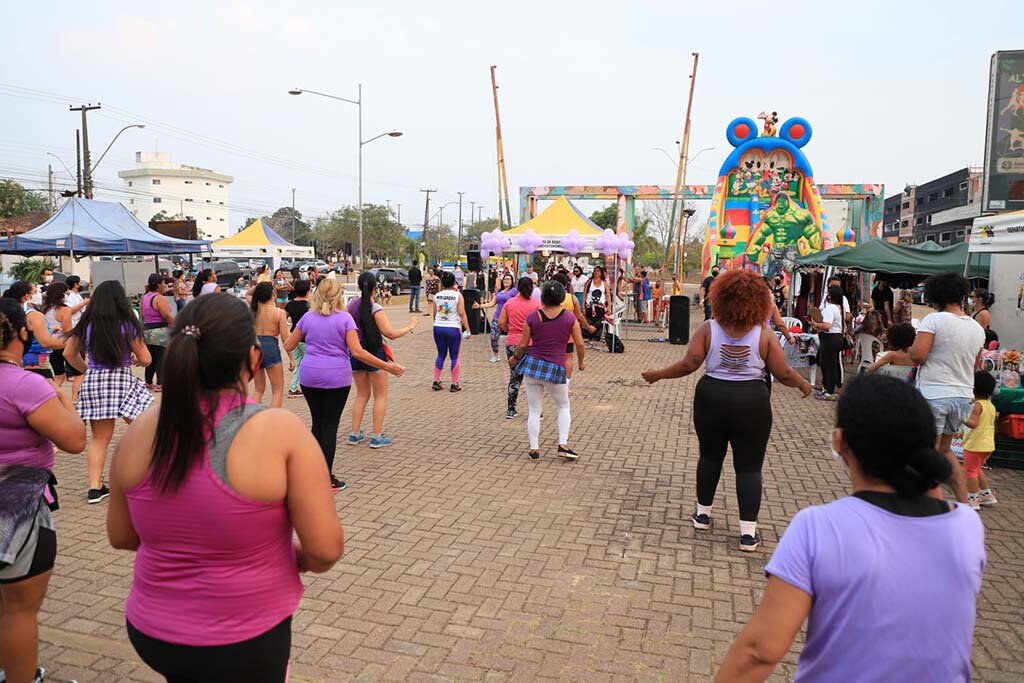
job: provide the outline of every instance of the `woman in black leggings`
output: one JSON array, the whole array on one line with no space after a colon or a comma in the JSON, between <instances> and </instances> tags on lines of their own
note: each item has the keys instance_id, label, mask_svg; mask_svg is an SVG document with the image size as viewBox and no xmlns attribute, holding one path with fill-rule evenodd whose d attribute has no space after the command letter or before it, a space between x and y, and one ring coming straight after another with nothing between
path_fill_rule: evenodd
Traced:
<instances>
[{"instance_id":1,"label":"woman in black leggings","mask_svg":"<svg viewBox=\"0 0 1024 683\"><path fill-rule=\"evenodd\" d=\"M824 391L815 396L820 400L833 401L837 399L836 388L841 378L841 356L843 349L843 329L844 319L842 306L843 302L843 294L840 286L832 285L828 290L826 302L822 310L822 322L812 322L813 328L819 332L820 354L823 386Z\"/></svg>"},{"instance_id":2,"label":"woman in black leggings","mask_svg":"<svg viewBox=\"0 0 1024 683\"><path fill-rule=\"evenodd\" d=\"M811 394L810 384L786 364L784 353L777 339L765 323L771 312L770 292L763 280L750 270L735 270L721 274L710 288L711 318L697 330L684 359L661 370L649 370L641 374L648 383L686 376L705 364L705 374L698 383L693 402L694 423L699 442L699 458L697 470L697 504L692 519L694 527L701 530L710 528L712 507L727 448L732 445L740 518L740 550L755 551L761 540L756 528L762 493L762 466L772 423L770 396L763 377L765 368L784 385L799 389L805 397Z\"/></svg>"}]
</instances>

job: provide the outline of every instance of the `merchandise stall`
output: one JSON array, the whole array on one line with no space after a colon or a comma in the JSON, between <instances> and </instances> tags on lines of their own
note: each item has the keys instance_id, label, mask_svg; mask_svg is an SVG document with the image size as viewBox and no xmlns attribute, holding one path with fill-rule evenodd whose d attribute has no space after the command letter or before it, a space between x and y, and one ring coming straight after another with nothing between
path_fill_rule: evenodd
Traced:
<instances>
[{"instance_id":1,"label":"merchandise stall","mask_svg":"<svg viewBox=\"0 0 1024 683\"><path fill-rule=\"evenodd\" d=\"M261 259L270 261L274 269L279 268L283 259L314 259L314 250L313 246L301 246L290 243L275 231L265 224L263 219L259 218L234 235L211 243L214 258L235 259Z\"/></svg>"}]
</instances>

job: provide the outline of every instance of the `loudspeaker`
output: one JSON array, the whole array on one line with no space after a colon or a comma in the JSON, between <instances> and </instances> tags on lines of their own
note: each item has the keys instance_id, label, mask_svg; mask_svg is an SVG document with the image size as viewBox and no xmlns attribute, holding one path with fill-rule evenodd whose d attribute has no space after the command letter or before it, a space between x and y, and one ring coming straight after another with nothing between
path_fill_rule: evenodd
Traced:
<instances>
[{"instance_id":1,"label":"loudspeaker","mask_svg":"<svg viewBox=\"0 0 1024 683\"><path fill-rule=\"evenodd\" d=\"M481 270L481 256L479 250L469 250L466 252L467 262L467 270L474 272L477 272Z\"/></svg>"},{"instance_id":2,"label":"loudspeaker","mask_svg":"<svg viewBox=\"0 0 1024 683\"><path fill-rule=\"evenodd\" d=\"M670 297L669 302L669 318L668 322L669 338L669 343L680 345L689 343L690 309L690 299L686 296L675 295Z\"/></svg>"},{"instance_id":3,"label":"loudspeaker","mask_svg":"<svg viewBox=\"0 0 1024 683\"><path fill-rule=\"evenodd\" d=\"M463 297L466 312L471 334L482 334L486 330L484 311L483 309L474 309L472 304L481 302L481 294L479 290L475 289L465 289L461 292Z\"/></svg>"}]
</instances>

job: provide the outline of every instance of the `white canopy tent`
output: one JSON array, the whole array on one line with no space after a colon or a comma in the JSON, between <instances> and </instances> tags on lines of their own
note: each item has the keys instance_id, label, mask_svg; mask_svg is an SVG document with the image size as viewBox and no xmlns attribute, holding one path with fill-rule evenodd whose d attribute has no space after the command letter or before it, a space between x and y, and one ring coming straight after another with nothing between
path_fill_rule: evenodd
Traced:
<instances>
[{"instance_id":1,"label":"white canopy tent","mask_svg":"<svg viewBox=\"0 0 1024 683\"><path fill-rule=\"evenodd\" d=\"M1020 211L980 217L973 222L968 249L968 260L974 254L988 253L992 255L988 290L996 297L991 309L992 327L1000 336L1000 344L1005 348L1024 348L1024 211Z\"/></svg>"}]
</instances>

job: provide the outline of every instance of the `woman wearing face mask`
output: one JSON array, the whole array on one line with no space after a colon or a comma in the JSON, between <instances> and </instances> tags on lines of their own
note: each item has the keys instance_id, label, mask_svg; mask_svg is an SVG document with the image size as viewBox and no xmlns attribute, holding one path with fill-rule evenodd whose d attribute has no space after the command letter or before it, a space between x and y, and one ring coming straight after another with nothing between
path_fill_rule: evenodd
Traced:
<instances>
[{"instance_id":1,"label":"woman wearing face mask","mask_svg":"<svg viewBox=\"0 0 1024 683\"><path fill-rule=\"evenodd\" d=\"M804 509L794 517L765 569L769 579L759 608L728 651L715 681L763 681L788 652L805 620L808 627L795 678L808 681L968 681L971 677L972 634L985 561L984 532L979 516L966 505L930 498L928 491L951 476L951 465L935 449L936 429L930 406L914 388L899 379L867 374L853 380L839 399L831 442L833 455L841 461L851 482L852 495L824 505ZM897 634L914 634L912 648Z\"/></svg>"},{"instance_id":2,"label":"woman wearing face mask","mask_svg":"<svg viewBox=\"0 0 1024 683\"><path fill-rule=\"evenodd\" d=\"M0 301L0 401L0 488L4 492L0 505L5 520L21 519L20 523L0 528L0 556L6 564L0 571L0 657L6 682L41 681L45 672L38 667L38 612L45 598L57 552L57 537L50 511L57 508L53 487L54 445L67 453L77 453L85 448L86 438L85 426L66 396L36 374L25 371L22 364L30 336L22 303L4 297ZM25 509L36 511L25 519Z\"/></svg>"},{"instance_id":3,"label":"woman wearing face mask","mask_svg":"<svg viewBox=\"0 0 1024 683\"><path fill-rule=\"evenodd\" d=\"M171 305L166 296L166 283L160 274L154 273L149 276L146 291L142 298L140 305L146 345L153 361L144 369L146 388L158 393L162 389L159 383L162 378L160 367L162 357L169 335L169 325L173 323L174 317L171 309Z\"/></svg>"},{"instance_id":4,"label":"woman wearing face mask","mask_svg":"<svg viewBox=\"0 0 1024 683\"><path fill-rule=\"evenodd\" d=\"M30 334L23 358L23 367L47 379L53 379L54 375L50 360L52 350L64 348L65 344L64 340L53 335L44 315L37 310L31 305L30 300L36 295L36 286L26 281L16 281L3 296L13 299L19 303L26 315L26 326Z\"/></svg>"}]
</instances>

